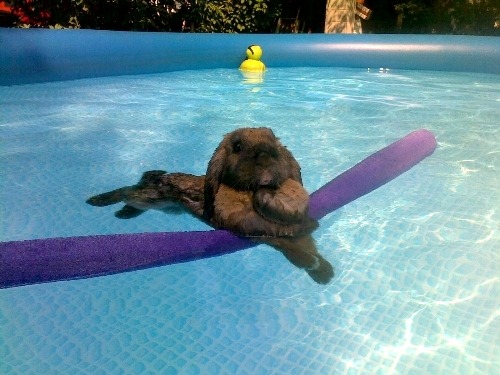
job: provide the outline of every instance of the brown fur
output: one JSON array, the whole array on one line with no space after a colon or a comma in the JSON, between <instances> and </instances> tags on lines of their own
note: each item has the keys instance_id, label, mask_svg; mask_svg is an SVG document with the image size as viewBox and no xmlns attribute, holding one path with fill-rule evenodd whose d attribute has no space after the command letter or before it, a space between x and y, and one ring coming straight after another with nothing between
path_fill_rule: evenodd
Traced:
<instances>
[{"instance_id":1,"label":"brown fur","mask_svg":"<svg viewBox=\"0 0 500 375\"><path fill-rule=\"evenodd\" d=\"M282 145L271 130L266 128L240 128L226 135L215 151L208 165L205 182L205 216L210 218L213 211L213 203L221 183L240 191L250 191L254 192L260 188L265 187L274 189L278 188L288 179L292 179L302 184L300 166L289 151Z\"/></svg>"}]
</instances>

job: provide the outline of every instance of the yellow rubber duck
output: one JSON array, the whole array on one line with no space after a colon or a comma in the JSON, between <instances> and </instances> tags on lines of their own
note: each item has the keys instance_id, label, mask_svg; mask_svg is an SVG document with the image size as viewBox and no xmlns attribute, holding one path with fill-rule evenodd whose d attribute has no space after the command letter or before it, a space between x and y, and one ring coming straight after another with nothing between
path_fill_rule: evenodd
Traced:
<instances>
[{"instance_id":1,"label":"yellow rubber duck","mask_svg":"<svg viewBox=\"0 0 500 375\"><path fill-rule=\"evenodd\" d=\"M247 48L246 53L247 58L242 62L240 66L240 70L250 72L263 72L267 69L264 64L260 59L263 53L261 47L257 45L252 45Z\"/></svg>"}]
</instances>

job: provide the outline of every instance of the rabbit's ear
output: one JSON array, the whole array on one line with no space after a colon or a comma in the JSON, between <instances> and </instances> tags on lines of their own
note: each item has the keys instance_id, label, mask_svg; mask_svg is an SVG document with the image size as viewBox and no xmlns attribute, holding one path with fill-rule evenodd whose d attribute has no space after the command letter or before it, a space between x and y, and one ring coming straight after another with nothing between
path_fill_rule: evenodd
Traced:
<instances>
[{"instance_id":1,"label":"rabbit's ear","mask_svg":"<svg viewBox=\"0 0 500 375\"><path fill-rule=\"evenodd\" d=\"M217 147L208 164L205 180L204 189L204 210L203 215L206 220L210 220L213 216L215 195L217 194L222 177L226 164L226 148L225 146L229 139L226 136L218 147Z\"/></svg>"},{"instance_id":2,"label":"rabbit's ear","mask_svg":"<svg viewBox=\"0 0 500 375\"><path fill-rule=\"evenodd\" d=\"M302 184L301 169L299 164L296 160L292 154L285 146L281 145L280 146L280 153L283 155L289 169L289 175L288 177Z\"/></svg>"}]
</instances>

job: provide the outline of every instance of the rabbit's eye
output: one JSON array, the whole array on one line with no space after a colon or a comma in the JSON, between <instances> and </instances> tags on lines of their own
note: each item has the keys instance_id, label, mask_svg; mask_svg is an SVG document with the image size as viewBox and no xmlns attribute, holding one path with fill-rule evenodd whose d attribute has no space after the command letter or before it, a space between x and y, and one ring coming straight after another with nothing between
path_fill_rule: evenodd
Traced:
<instances>
[{"instance_id":1,"label":"rabbit's eye","mask_svg":"<svg viewBox=\"0 0 500 375\"><path fill-rule=\"evenodd\" d=\"M235 141L233 144L233 152L237 153L241 151L241 142L239 141Z\"/></svg>"}]
</instances>

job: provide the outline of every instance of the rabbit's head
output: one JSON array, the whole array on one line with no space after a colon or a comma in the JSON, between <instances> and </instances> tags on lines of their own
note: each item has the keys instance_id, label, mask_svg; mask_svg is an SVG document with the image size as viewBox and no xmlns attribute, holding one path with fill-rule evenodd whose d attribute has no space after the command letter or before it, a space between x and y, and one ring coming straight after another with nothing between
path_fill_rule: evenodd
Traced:
<instances>
[{"instance_id":1,"label":"rabbit's head","mask_svg":"<svg viewBox=\"0 0 500 375\"><path fill-rule=\"evenodd\" d=\"M300 166L289 151L279 141L271 130L267 128L240 128L226 135L215 151L208 165L205 181L205 209L204 216L209 219L212 215L214 198L221 183L237 190L248 191L255 191L262 187L274 189L279 187L284 181L290 178L301 183Z\"/></svg>"}]
</instances>

